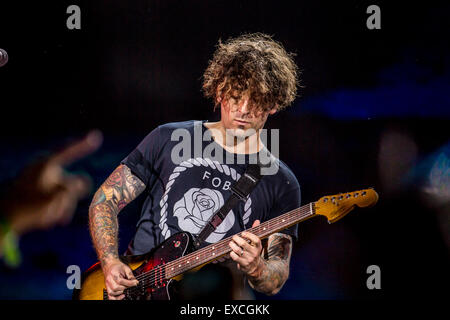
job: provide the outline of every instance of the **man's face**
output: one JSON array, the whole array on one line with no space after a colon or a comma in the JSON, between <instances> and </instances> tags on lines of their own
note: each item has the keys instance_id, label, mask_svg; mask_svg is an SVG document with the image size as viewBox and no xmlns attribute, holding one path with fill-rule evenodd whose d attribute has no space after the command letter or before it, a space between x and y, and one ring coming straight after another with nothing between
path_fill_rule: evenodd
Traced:
<instances>
[{"instance_id":1,"label":"man's face","mask_svg":"<svg viewBox=\"0 0 450 320\"><path fill-rule=\"evenodd\" d=\"M228 133L237 138L245 138L257 132L264 127L264 125L269 115L276 113L276 107L269 111L254 111L253 108L249 108L249 100L247 96L243 96L240 100L231 97L221 101L221 120Z\"/></svg>"}]
</instances>

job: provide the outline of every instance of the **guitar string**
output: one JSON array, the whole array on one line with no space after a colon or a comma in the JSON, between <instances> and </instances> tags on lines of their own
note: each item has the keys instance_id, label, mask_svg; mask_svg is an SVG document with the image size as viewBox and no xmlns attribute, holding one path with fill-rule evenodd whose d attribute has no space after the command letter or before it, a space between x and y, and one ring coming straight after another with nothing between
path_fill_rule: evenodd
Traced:
<instances>
[{"instance_id":1,"label":"guitar string","mask_svg":"<svg viewBox=\"0 0 450 320\"><path fill-rule=\"evenodd\" d=\"M303 216L304 213L311 214L310 212L312 203L311 203L298 208L294 209L282 215L271 220L265 222L257 227L246 230L245 231L257 233L261 232L260 228L264 226L271 228L280 224L280 219L284 223L283 219L288 220L288 221L288 223L281 224L283 226L280 230L286 228L285 225L292 225L301 222L305 216ZM209 247L219 247L223 244L220 242L227 242L230 237L213 245L208 246L204 252L197 251L179 259L177 262L173 261L167 263L165 266L169 267L174 264L182 264L186 266L181 269L181 273L185 271L194 268L195 266L184 264L187 261L191 260L192 256L207 255L211 254ZM289 221L291 219L297 215L300 215L293 221ZM228 252L220 252L219 255L225 254ZM169 277L169 278L177 275L176 271L173 275ZM362 191L362 195L365 195L363 189ZM348 192L347 197L350 195ZM295 220L298 218L297 222ZM344 196L344 194L341 195ZM311 213L314 214L314 212Z\"/></svg>"},{"instance_id":2,"label":"guitar string","mask_svg":"<svg viewBox=\"0 0 450 320\"><path fill-rule=\"evenodd\" d=\"M211 254L217 252L217 256L222 256L220 255L226 254L229 247L228 244L231 240L232 236L219 242L211 245L207 247L201 252L197 251L190 254L177 261L171 261L165 265L170 268L173 265L185 265L189 270L193 267L186 262L188 261L195 260L197 255L203 259L211 257ZM254 228L245 231L263 235L262 231L265 231L264 228L272 229L274 227L280 227L280 221L281 220L288 220L288 224L292 222L292 218L299 213L301 214L304 212L292 212L289 216L285 216L281 219L272 222L267 222L263 224ZM283 221L281 221L283 224L287 224ZM227 249L223 252L222 252L224 248ZM269 233L273 231L269 231Z\"/></svg>"},{"instance_id":3,"label":"guitar string","mask_svg":"<svg viewBox=\"0 0 450 320\"><path fill-rule=\"evenodd\" d=\"M154 281L160 280L165 281L163 280L168 280L166 274L166 279L163 279L162 273L164 266L165 268L168 264L160 265L148 272L147 272L145 276L140 279L144 281L143 285L127 288L128 293L132 294L146 289L153 284ZM219 249L223 249L226 248L222 254L225 254L231 250L227 244L223 241ZM294 213L304 213L297 209L296 209L291 213L289 218L292 218ZM188 268L185 267L181 268L181 273L187 270L189 270L195 267L187 266ZM309 214L304 215L300 215L298 218L301 220ZM259 226L254 228L255 232ZM271 224L276 225L276 222ZM220 246L216 244L217 248L218 247ZM213 249L219 251L218 249ZM284 218L288 219L287 217Z\"/></svg>"},{"instance_id":4,"label":"guitar string","mask_svg":"<svg viewBox=\"0 0 450 320\"><path fill-rule=\"evenodd\" d=\"M153 282L159 278L162 279L163 275L162 274L164 267L166 269L175 263L180 265L187 261L191 260L188 255L184 257L176 262L172 261L166 264L160 265L151 270L136 277L139 280L147 280L146 283ZM211 257L211 248L214 247L213 251L220 251L219 256L227 253L232 250L228 245L227 241L230 237L221 242L216 244L210 248L203 248L202 252L198 251L189 255L201 256L202 260ZM295 216L293 215L300 213L300 220L307 216L310 212L303 216L304 210L301 211L295 208L294 212L289 212L289 217L284 216L285 220L289 220ZM183 267L179 267L178 271L182 271L177 274L179 274L196 267L196 265L189 265L186 263ZM275 226L282 227L278 225L280 221L274 221L273 223L265 224L264 227L271 227ZM258 230L261 225L256 227L252 230L254 233L258 233L262 230ZM168 274L165 274L166 279L177 275L175 271L175 274L169 277L168 278ZM290 221L289 223L294 222Z\"/></svg>"},{"instance_id":5,"label":"guitar string","mask_svg":"<svg viewBox=\"0 0 450 320\"><path fill-rule=\"evenodd\" d=\"M231 241L232 236L231 236L215 244L211 244L210 246L203 248L178 259L177 262L173 261L168 262L163 266L169 267L174 264L183 264L187 261L193 260L188 256L202 256L201 259L208 257L211 253L211 249L214 251L220 251L216 249L225 244L227 248L228 246L227 242ZM248 231L252 230L255 233L259 233L261 228L266 227L270 228L279 224L280 220L284 220L275 218L273 222L270 220L261 225L251 229L245 230ZM286 220L294 217L294 215L299 213L301 214L305 213L303 209L301 213L298 207L297 208L285 214L289 214L289 217L282 217L286 219ZM137 279L141 279L151 271L151 270L136 277ZM304 217L300 217L301 220ZM191 265L187 266L191 268ZM225 252L220 254L227 253Z\"/></svg>"},{"instance_id":6,"label":"guitar string","mask_svg":"<svg viewBox=\"0 0 450 320\"><path fill-rule=\"evenodd\" d=\"M143 278L138 286L133 287L126 289L128 290L127 295L133 296L137 294L135 293L141 294L144 289L145 291L148 287L152 287L155 284L157 287L158 283L162 283L171 278L163 275L165 265L163 265L158 268L152 270L151 274ZM223 250L221 253L225 254L231 251L231 249L226 243L217 250ZM194 267L186 266L180 269L180 273L182 273L193 268Z\"/></svg>"},{"instance_id":7,"label":"guitar string","mask_svg":"<svg viewBox=\"0 0 450 320\"><path fill-rule=\"evenodd\" d=\"M134 287L127 288L127 293L132 295L136 293L146 289L154 283L154 282L167 280L167 273L165 276L166 279L163 279L162 273L164 269L168 264L158 266L145 274L139 278L142 284ZM227 241L226 241L211 247L218 247L212 250L216 251L220 251L221 255L228 253L231 249L228 245ZM195 267L196 266L192 267L186 264L184 267L179 269L180 273L182 273ZM206 258L211 257L211 250L204 250L205 257L202 257L202 259ZM275 222L265 225L266 227L270 227L270 225L281 227L276 223L280 221L273 221ZM262 230L257 230L259 226L253 229L254 233L258 233ZM294 212L288 217L284 217L287 219L292 218L294 214L300 212ZM304 217L300 217L300 221L301 219Z\"/></svg>"},{"instance_id":8,"label":"guitar string","mask_svg":"<svg viewBox=\"0 0 450 320\"><path fill-rule=\"evenodd\" d=\"M174 261L161 265L157 266L153 269L136 277L139 280L148 280L154 281L162 277L163 268L167 268L174 264L179 264L179 271L183 272L190 269L197 267L195 266L189 265L185 262L192 260L189 255L184 257L176 262ZM228 238L218 243L213 246L202 249L194 253L189 254L191 255L203 258L201 260L211 257L211 251L219 252L218 256L228 253L227 251L231 251L227 242ZM299 213L302 215L305 212L300 212L300 210L295 210L299 212L293 212L289 214L289 217L284 216L285 220L289 220L294 217L294 215ZM279 220L272 223L265 224L264 227L269 227L278 226ZM261 233L259 226L251 230L255 233ZM164 275L169 279L175 275L168 277L168 273ZM185 267L180 267L182 263ZM300 219L304 218L301 216Z\"/></svg>"},{"instance_id":9,"label":"guitar string","mask_svg":"<svg viewBox=\"0 0 450 320\"><path fill-rule=\"evenodd\" d=\"M145 290L149 285L148 283L152 282L152 283L160 277L160 280L164 281L169 279L188 270L195 268L197 265L191 266L186 264L183 268L179 268L171 277L167 277L167 268L177 262L171 261L166 264L160 265L149 271L137 276L136 278L142 280L152 280L145 283L141 289L138 284L138 286L127 288L124 291L126 299L128 292L135 292L141 290ZM299 215L294 221L288 222L287 225L292 224L296 224L302 221L306 217L312 213L310 211L311 207L311 203L298 208L294 209L278 217L268 221L256 227L244 231L256 233L261 232L260 227L264 226L270 228L277 225L282 218L289 219L293 217L297 214ZM191 256L199 256L211 253L209 246L215 251L223 250L225 247L225 252L220 252L219 256L223 255L231 251L231 249L226 243L232 236L213 245L208 246L186 256L181 258L178 262L181 260L186 261ZM164 270L164 280L161 274ZM302 215L307 209L306 215ZM350 194L351 193L347 193L347 199ZM156 271L160 272L159 277ZM265 237L263 233L260 237ZM202 256L202 259L208 258ZM208 262L215 259L210 259ZM362 195L366 195L363 192ZM366 190L361 190L362 192ZM357 191L352 193L359 192Z\"/></svg>"},{"instance_id":10,"label":"guitar string","mask_svg":"<svg viewBox=\"0 0 450 320\"><path fill-rule=\"evenodd\" d=\"M156 281L161 280L163 281L176 275L176 271L171 277L167 277L167 273L163 269L167 269L171 265L176 264L180 265L182 264L185 266L177 268L178 275L197 266L195 264L189 265L184 262L192 260L189 255L201 257L202 260L211 256L212 251L219 252L219 256L220 256L232 251L228 244L232 237L232 236L214 245L208 246L188 255L180 258L177 262L173 261L155 267L155 268L136 277L137 281L144 281L144 284L140 286L136 286L125 289L126 290L134 292L145 289ZM288 224L294 221L289 221L292 217L301 220L311 214L310 206L309 204L290 211L272 220L266 221L265 223L253 228L245 230L249 232L250 230L254 233L259 233L265 230L259 230L264 227L269 228L276 226L281 227L280 223L283 219L288 221ZM166 279L162 279L164 271ZM225 248L225 252L221 251Z\"/></svg>"},{"instance_id":11,"label":"guitar string","mask_svg":"<svg viewBox=\"0 0 450 320\"><path fill-rule=\"evenodd\" d=\"M271 228L276 225L280 223L283 219L288 219L292 218L295 214L303 214L306 209L309 211L309 205L308 208L297 208L288 212L283 215L271 220L265 222L257 227L245 230L245 231L250 232L260 232L262 227L267 227ZM222 240L215 244L212 244L206 247L178 259L177 262L173 261L168 262L165 266L175 265L180 263L182 264L188 260L191 260L191 256L198 256L207 254L211 254L210 249L216 250L215 248L226 242L231 241L232 236Z\"/></svg>"}]
</instances>

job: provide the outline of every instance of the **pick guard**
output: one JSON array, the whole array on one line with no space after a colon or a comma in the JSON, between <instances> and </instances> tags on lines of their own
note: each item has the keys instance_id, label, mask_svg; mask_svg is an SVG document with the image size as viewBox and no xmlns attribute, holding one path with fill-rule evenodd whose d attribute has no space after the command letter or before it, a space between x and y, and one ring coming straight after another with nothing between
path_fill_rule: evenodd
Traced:
<instances>
[{"instance_id":1,"label":"pick guard","mask_svg":"<svg viewBox=\"0 0 450 320\"><path fill-rule=\"evenodd\" d=\"M140 291L140 299L144 298L145 299L167 300L171 298L170 293L172 279L168 280L165 280L165 276L164 265L169 262L177 259L192 251L192 236L186 232L181 232L172 236L157 247L145 255L144 261L138 268L133 271L134 275L139 279L139 276L146 272L153 271L154 276L143 276L143 278L139 280L140 284L144 284L149 287L144 291Z\"/></svg>"}]
</instances>

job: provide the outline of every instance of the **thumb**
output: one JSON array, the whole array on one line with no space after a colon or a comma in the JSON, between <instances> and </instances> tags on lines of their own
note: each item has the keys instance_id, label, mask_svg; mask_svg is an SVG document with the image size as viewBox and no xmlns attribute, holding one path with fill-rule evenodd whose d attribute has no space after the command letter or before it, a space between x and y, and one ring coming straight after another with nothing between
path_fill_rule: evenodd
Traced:
<instances>
[{"instance_id":1,"label":"thumb","mask_svg":"<svg viewBox=\"0 0 450 320\"><path fill-rule=\"evenodd\" d=\"M257 226L260 225L260 220L255 220L252 225L252 228Z\"/></svg>"},{"instance_id":2,"label":"thumb","mask_svg":"<svg viewBox=\"0 0 450 320\"><path fill-rule=\"evenodd\" d=\"M126 269L125 267L125 272L127 279L131 280L135 279L135 277L132 271L128 266ZM137 283L137 280L136 281Z\"/></svg>"},{"instance_id":3,"label":"thumb","mask_svg":"<svg viewBox=\"0 0 450 320\"><path fill-rule=\"evenodd\" d=\"M124 271L125 275L128 279L132 279L134 276L131 270L128 266L126 266L123 269L123 273Z\"/></svg>"}]
</instances>

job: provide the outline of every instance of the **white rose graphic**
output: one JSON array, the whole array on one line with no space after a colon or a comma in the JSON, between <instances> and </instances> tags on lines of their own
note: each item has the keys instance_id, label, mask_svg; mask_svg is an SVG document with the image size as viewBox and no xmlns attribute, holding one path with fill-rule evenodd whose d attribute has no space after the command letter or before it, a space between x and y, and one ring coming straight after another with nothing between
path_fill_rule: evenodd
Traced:
<instances>
[{"instance_id":1,"label":"white rose graphic","mask_svg":"<svg viewBox=\"0 0 450 320\"><path fill-rule=\"evenodd\" d=\"M196 236L206 224L210 218L224 203L222 194L218 191L206 188L190 188L181 199L174 204L173 212L175 217L177 217L179 226L182 230L187 231ZM227 231L233 226L235 218L233 213L231 210L218 228L205 240L210 243L216 242L223 238Z\"/></svg>"}]
</instances>

